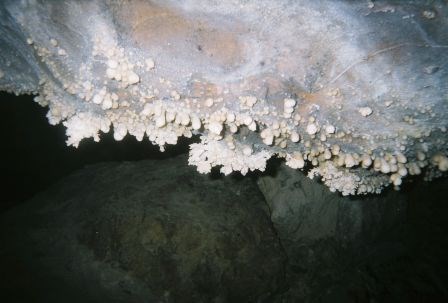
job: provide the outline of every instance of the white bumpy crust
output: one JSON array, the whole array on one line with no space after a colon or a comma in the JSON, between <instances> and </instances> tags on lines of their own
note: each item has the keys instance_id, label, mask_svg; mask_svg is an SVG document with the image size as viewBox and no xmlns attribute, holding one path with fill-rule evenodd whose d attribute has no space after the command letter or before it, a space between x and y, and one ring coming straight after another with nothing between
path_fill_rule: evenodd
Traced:
<instances>
[{"instance_id":1,"label":"white bumpy crust","mask_svg":"<svg viewBox=\"0 0 448 303\"><path fill-rule=\"evenodd\" d=\"M223 174L265 169L267 160L272 156L284 157L287 165L295 169L309 169L310 178L319 176L330 189L346 195L377 193L391 183L397 189L407 176L428 172L427 179L435 178L448 170L447 139L448 104L446 100L448 73L437 65L448 60L447 46L441 43L443 37L432 37L425 26L441 19L424 20L420 5L409 5L383 13L379 4L371 7L363 3L349 4L327 0L313 1L244 1L244 6L238 1L193 0L183 4L173 0L148 2L132 1L124 6L97 1L53 1L40 4L18 1L4 1L0 6L0 14L13 30L0 31L6 38L0 57L0 89L21 93L30 92L37 93L36 102L50 108L47 117L51 124L63 123L67 130L67 144L77 147L84 138L100 139L99 133L113 129L115 140L122 140L128 133L141 141L146 137L163 151L166 144L176 144L180 136L200 135L201 142L191 145L189 164L197 166L200 173L209 173L213 166L220 166ZM440 10L441 18L448 10L444 5ZM398 42L389 46L384 40Z\"/></svg>"}]
</instances>

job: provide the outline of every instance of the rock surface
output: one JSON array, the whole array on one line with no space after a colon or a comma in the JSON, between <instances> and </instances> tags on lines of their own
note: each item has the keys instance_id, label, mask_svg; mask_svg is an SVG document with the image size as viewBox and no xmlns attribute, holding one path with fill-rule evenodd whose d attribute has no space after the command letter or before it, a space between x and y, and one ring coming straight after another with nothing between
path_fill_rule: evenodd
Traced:
<instances>
[{"instance_id":1,"label":"rock surface","mask_svg":"<svg viewBox=\"0 0 448 303\"><path fill-rule=\"evenodd\" d=\"M262 196L251 179L219 178L198 175L193 169L181 164L185 159L181 157L168 160L97 164L78 171L28 202L4 214L0 221L0 240L8 246L3 246L0 255L2 293L2 298L7 297L7 302L272 302L271 297L283 287L285 256L269 220Z\"/></svg>"},{"instance_id":2,"label":"rock surface","mask_svg":"<svg viewBox=\"0 0 448 303\"><path fill-rule=\"evenodd\" d=\"M393 191L389 191L382 195L373 195L366 197L344 197L337 193L332 193L322 184L311 180L301 173L289 168L282 164L275 175L264 175L258 181L259 187L264 195L271 211L271 218L278 233L283 241L294 243L299 241L302 247L304 241L318 241L324 239L332 239L341 245L348 246L356 243L373 241L378 235L392 228L405 219L407 202L405 195Z\"/></svg>"},{"instance_id":3,"label":"rock surface","mask_svg":"<svg viewBox=\"0 0 448 303\"><path fill-rule=\"evenodd\" d=\"M271 212L271 219L288 257L288 269L287 278L290 283L290 288L282 297L283 302L443 302L448 299L448 289L442 285L448 281L446 274L447 262L443 256L448 249L446 237L441 235L448 230L447 224L443 222L447 209L441 199L446 193L446 180L430 185L421 182L416 184L414 189L405 192L387 191L382 194L356 198L352 197L344 197L337 193L332 193L323 184L310 180L303 174L293 170L282 164L273 174L263 176L258 181L259 186L265 197Z\"/></svg>"},{"instance_id":4,"label":"rock surface","mask_svg":"<svg viewBox=\"0 0 448 303\"><path fill-rule=\"evenodd\" d=\"M184 156L164 160L98 164L79 170L29 201L0 216L0 302L12 302L258 302L262 303L325 302L363 303L382 302L448 302L448 281L446 253L448 249L448 232L446 194L446 180L426 184L416 183L413 189L398 193L390 191L379 196L345 197L328 191L326 187L283 165L274 174L259 176L259 189L252 178L203 176L182 164Z\"/></svg>"}]
</instances>

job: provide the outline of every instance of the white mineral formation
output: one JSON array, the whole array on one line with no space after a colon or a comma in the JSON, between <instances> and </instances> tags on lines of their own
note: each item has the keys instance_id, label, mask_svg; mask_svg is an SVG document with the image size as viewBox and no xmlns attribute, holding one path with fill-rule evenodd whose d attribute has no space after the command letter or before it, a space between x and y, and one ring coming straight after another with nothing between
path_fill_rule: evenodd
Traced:
<instances>
[{"instance_id":1,"label":"white mineral formation","mask_svg":"<svg viewBox=\"0 0 448 303\"><path fill-rule=\"evenodd\" d=\"M223 1L203 0L105 1L21 1L5 0L0 2L0 89L17 94L28 93L36 94L36 102L49 108L47 116L51 124L63 123L67 129L67 144L77 147L84 138L99 140L99 132L108 132L112 125L115 139L122 140L128 133L140 140L146 138L164 150L165 145L177 143L179 137L198 135L201 141L191 145L190 163L203 173L218 165L225 174L237 171L264 170L267 160L274 156L285 158L286 164L295 169L306 169L310 177L318 177L333 190L348 194L377 193L390 184L397 189L408 176L423 174L430 180L448 170L447 134L448 118L448 4L444 1L430 1L426 4L406 1L364 1L300 0L296 1L238 0Z\"/></svg>"}]
</instances>

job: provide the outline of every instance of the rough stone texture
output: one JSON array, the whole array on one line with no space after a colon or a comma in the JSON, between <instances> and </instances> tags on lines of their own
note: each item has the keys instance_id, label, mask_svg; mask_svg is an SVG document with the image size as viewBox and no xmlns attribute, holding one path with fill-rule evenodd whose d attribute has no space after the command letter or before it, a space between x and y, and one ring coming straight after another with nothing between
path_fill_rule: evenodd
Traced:
<instances>
[{"instance_id":1,"label":"rough stone texture","mask_svg":"<svg viewBox=\"0 0 448 303\"><path fill-rule=\"evenodd\" d=\"M289 168L282 164L274 175L264 175L259 179L258 184L265 197L271 212L271 219L289 259L289 279L296 282L285 297L292 302L297 299L304 302L321 302L317 299L327 294L322 290L330 291L348 269L356 265L358 257L371 252L371 245L376 241L405 222L407 213L407 201L405 195L394 191L388 191L379 196L371 196L359 198L349 197L344 197L337 193L332 193L322 184L310 180L302 173ZM344 290L346 286L338 284L338 291ZM339 297L330 296L333 300Z\"/></svg>"},{"instance_id":2,"label":"rough stone texture","mask_svg":"<svg viewBox=\"0 0 448 303\"><path fill-rule=\"evenodd\" d=\"M286 259L268 217L263 198L251 179L238 180L230 177L214 179L209 176L202 176L183 164L185 157L168 160L97 164L78 171L26 203L2 215L0 222L0 240L3 244L0 253L1 281L2 288L1 299L7 297L7 302L272 302L272 296L281 290L284 283L284 264Z\"/></svg>"},{"instance_id":3,"label":"rough stone texture","mask_svg":"<svg viewBox=\"0 0 448 303\"><path fill-rule=\"evenodd\" d=\"M408 189L408 208L405 222L381 236L365 250L361 250L342 270L338 269L338 280L322 286L323 291L311 301L317 302L401 302L405 303L432 302L437 303L448 302L448 261L447 257L448 247L448 223L446 219L448 214L448 206L446 199L448 192L448 179L444 178L433 183L421 182L416 182L412 189Z\"/></svg>"},{"instance_id":4,"label":"rough stone texture","mask_svg":"<svg viewBox=\"0 0 448 303\"><path fill-rule=\"evenodd\" d=\"M328 192L327 188L286 167L280 167L275 175L260 176L259 186L266 197L267 204L251 178L201 176L182 164L186 157L159 161L98 164L78 171L28 202L0 216L0 302L253 302L286 303L304 302L353 303L392 302L448 302L448 262L447 179L428 184L416 183L410 194L391 192L355 199Z\"/></svg>"}]
</instances>

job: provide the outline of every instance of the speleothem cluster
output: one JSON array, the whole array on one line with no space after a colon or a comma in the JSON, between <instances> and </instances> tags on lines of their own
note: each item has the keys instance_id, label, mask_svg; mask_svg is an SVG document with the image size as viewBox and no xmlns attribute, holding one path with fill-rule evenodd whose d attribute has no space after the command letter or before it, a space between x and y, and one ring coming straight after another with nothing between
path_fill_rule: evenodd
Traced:
<instances>
[{"instance_id":1,"label":"speleothem cluster","mask_svg":"<svg viewBox=\"0 0 448 303\"><path fill-rule=\"evenodd\" d=\"M313 1L215 1L211 0L167 1L99 1L4 1L0 6L0 89L16 93L34 93L38 103L49 108L48 119L51 124L63 123L67 129L67 144L77 147L84 138L100 139L100 133L113 130L114 138L121 141L128 133L140 140L147 138L162 149L169 144L176 144L179 137L200 135L200 143L191 144L189 163L196 166L201 173L209 173L214 166L221 166L221 173L228 174L234 171L264 170L268 159L274 156L285 158L287 166L306 170L311 178L318 176L334 191L350 194L377 193L390 184L399 188L406 176L424 174L429 180L448 170L447 134L448 102L448 35L448 5L441 0L428 5L406 1L361 1L357 3L327 0Z\"/></svg>"}]
</instances>

